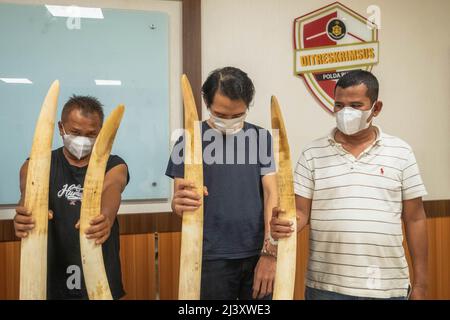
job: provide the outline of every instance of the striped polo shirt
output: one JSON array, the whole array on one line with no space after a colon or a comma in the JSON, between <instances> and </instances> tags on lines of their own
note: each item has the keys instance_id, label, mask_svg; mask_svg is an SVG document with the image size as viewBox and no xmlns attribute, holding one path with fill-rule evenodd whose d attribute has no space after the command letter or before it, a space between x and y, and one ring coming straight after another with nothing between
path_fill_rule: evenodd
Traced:
<instances>
[{"instance_id":1,"label":"striped polo shirt","mask_svg":"<svg viewBox=\"0 0 450 320\"><path fill-rule=\"evenodd\" d=\"M377 127L376 141L356 158L334 140L336 128L326 137L314 141L303 150L296 166L295 175L295 194L312 200L310 223L310 250L306 284L309 287L354 296L374 298L406 297L409 284L409 274L403 246L402 221L402 201L425 196L426 192L413 151L409 145L401 139L384 133Z\"/></svg>"}]
</instances>

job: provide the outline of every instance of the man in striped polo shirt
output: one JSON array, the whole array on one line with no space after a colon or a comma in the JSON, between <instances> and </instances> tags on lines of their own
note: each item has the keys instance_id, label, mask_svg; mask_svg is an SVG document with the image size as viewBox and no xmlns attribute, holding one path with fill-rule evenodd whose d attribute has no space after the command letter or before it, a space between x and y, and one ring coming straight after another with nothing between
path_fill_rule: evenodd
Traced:
<instances>
[{"instance_id":1,"label":"man in striped polo shirt","mask_svg":"<svg viewBox=\"0 0 450 320\"><path fill-rule=\"evenodd\" d=\"M337 125L326 137L314 141L303 149L295 170L295 190L299 232L310 222L309 257L305 295L306 299L346 300L373 299L406 299L409 293L411 299L425 299L427 286L427 241L426 220L422 198L426 193L412 149L407 143L396 137L383 133L379 127L372 125L372 119L380 114L383 104L378 99L379 84L375 76L366 71L356 70L346 74L336 84L334 109ZM276 208L271 223L271 236L275 239L289 236L291 232L290 223L277 217L281 209ZM408 266L403 247L402 220L405 227L406 238L413 263L414 283L410 286Z\"/></svg>"}]
</instances>

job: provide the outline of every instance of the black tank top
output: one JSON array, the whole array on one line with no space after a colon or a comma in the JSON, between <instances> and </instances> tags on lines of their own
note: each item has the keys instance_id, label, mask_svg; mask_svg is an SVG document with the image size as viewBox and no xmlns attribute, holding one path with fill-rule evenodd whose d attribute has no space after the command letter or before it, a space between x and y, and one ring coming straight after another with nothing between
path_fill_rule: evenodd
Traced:
<instances>
[{"instance_id":1,"label":"black tank top","mask_svg":"<svg viewBox=\"0 0 450 320\"><path fill-rule=\"evenodd\" d=\"M52 151L49 194L49 207L54 213L53 219L49 221L48 236L48 261L47 284L47 299L88 299L82 268L80 248L79 230L74 228L80 216L82 190L87 169L87 166L81 168L70 165L63 153L63 147ZM112 295L114 299L120 299L125 293L122 285L121 270L119 253L120 247L119 226L116 218L111 231L110 237L102 246L104 262L108 280ZM111 155L107 163L106 172L118 165L126 163L119 156ZM78 283L75 275L80 274Z\"/></svg>"}]
</instances>

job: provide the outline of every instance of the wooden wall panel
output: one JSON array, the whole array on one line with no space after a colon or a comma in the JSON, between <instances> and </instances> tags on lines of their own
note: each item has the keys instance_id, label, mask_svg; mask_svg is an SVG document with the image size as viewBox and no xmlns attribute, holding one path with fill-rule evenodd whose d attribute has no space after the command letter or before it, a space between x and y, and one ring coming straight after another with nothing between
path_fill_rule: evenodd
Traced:
<instances>
[{"instance_id":1,"label":"wooden wall panel","mask_svg":"<svg viewBox=\"0 0 450 320\"><path fill-rule=\"evenodd\" d=\"M450 221L450 217L436 217L434 218L428 219L429 251L429 299L445 299L450 300Z\"/></svg>"},{"instance_id":2,"label":"wooden wall panel","mask_svg":"<svg viewBox=\"0 0 450 320\"><path fill-rule=\"evenodd\" d=\"M450 300L450 227L450 217L435 217L427 219L428 241L428 281L429 285L428 290L428 299L437 300ZM407 245L405 240L404 246L407 260L410 267L411 283L413 283L413 276L411 259Z\"/></svg>"},{"instance_id":3,"label":"wooden wall panel","mask_svg":"<svg viewBox=\"0 0 450 320\"><path fill-rule=\"evenodd\" d=\"M180 260L181 240L181 232L175 232L173 233L164 233L158 234L158 244L159 266L160 288L160 299L165 300L176 300L178 297L178 284Z\"/></svg>"},{"instance_id":4,"label":"wooden wall panel","mask_svg":"<svg viewBox=\"0 0 450 320\"><path fill-rule=\"evenodd\" d=\"M176 232L181 230L181 223L182 221L180 217L174 214L168 212L166 213L138 214L134 214L118 215L118 219L120 227L120 234L137 234L171 232Z\"/></svg>"},{"instance_id":5,"label":"wooden wall panel","mask_svg":"<svg viewBox=\"0 0 450 320\"><path fill-rule=\"evenodd\" d=\"M155 299L157 295L155 249L155 237L153 233L121 235L121 259L124 285L127 292L126 299ZM448 201L425 202L427 215L429 250L429 299L450 299L450 215ZM159 297L164 300L177 299L178 285L180 245L181 232L158 233L158 241ZM19 290L20 241L14 241L0 242L0 299L17 299ZM295 299L304 299L304 278L307 266L309 230L305 229L298 236L298 250L296 280ZM158 224L165 230L175 229L179 222L173 217L164 216L164 223ZM410 264L410 258L406 249L407 257ZM133 222L126 228L132 228Z\"/></svg>"},{"instance_id":6,"label":"wooden wall panel","mask_svg":"<svg viewBox=\"0 0 450 320\"><path fill-rule=\"evenodd\" d=\"M16 241L20 239L15 236L14 225L13 220L0 220L0 242L5 241Z\"/></svg>"},{"instance_id":7,"label":"wooden wall panel","mask_svg":"<svg viewBox=\"0 0 450 320\"><path fill-rule=\"evenodd\" d=\"M9 299L7 300L18 299L19 295L20 257L20 242L16 241L11 242L0 242L0 300Z\"/></svg>"},{"instance_id":8,"label":"wooden wall panel","mask_svg":"<svg viewBox=\"0 0 450 320\"><path fill-rule=\"evenodd\" d=\"M156 287L155 264L155 239L154 234L145 234L141 235L121 235L120 240L121 249L120 251L122 274L123 283L126 293L124 299L131 300L152 300L156 299Z\"/></svg>"},{"instance_id":9,"label":"wooden wall panel","mask_svg":"<svg viewBox=\"0 0 450 320\"><path fill-rule=\"evenodd\" d=\"M120 242L121 246L121 253L120 251L123 283L127 294L124 299L156 299L155 254L155 243L153 234L146 234L144 235L121 236ZM19 298L20 254L20 241L13 241L11 242L0 242L0 300L14 300Z\"/></svg>"},{"instance_id":10,"label":"wooden wall panel","mask_svg":"<svg viewBox=\"0 0 450 320\"><path fill-rule=\"evenodd\" d=\"M309 253L309 224L308 226L299 233L298 232L297 245L297 250L296 273L296 280L294 295L294 300L304 300L305 282L305 275L307 270L307 266Z\"/></svg>"}]
</instances>

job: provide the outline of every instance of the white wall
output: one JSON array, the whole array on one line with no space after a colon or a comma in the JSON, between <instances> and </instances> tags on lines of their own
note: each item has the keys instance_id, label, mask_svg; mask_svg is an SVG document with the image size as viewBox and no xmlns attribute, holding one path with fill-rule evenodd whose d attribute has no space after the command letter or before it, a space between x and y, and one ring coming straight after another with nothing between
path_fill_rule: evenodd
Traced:
<instances>
[{"instance_id":1,"label":"white wall","mask_svg":"<svg viewBox=\"0 0 450 320\"><path fill-rule=\"evenodd\" d=\"M341 0L343 4L366 16L366 7L375 4L381 8L380 53L380 64L373 69L381 84L381 98L385 105L383 111L375 122L386 132L400 137L409 143L415 151L428 192L427 200L450 199L450 38L448 34L448 14L450 10L450 0ZM248 120L264 127L270 127L270 95L276 94L282 107L289 136L293 161L298 158L301 148L309 141L324 135L335 125L334 118L325 112L308 91L302 79L294 76L292 32L292 24L295 18L329 4L331 0L202 0L202 67L204 80L212 69L229 65L239 67L246 71L254 81L256 89L256 98Z\"/></svg>"}]
</instances>

